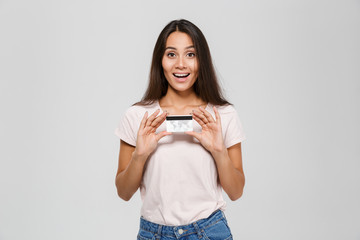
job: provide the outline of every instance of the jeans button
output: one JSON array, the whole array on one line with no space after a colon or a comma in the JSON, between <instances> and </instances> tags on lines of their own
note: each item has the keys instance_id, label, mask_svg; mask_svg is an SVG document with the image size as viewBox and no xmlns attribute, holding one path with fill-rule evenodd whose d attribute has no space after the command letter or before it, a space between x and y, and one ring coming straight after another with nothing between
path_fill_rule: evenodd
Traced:
<instances>
[{"instance_id":1,"label":"jeans button","mask_svg":"<svg viewBox=\"0 0 360 240\"><path fill-rule=\"evenodd\" d=\"M178 232L180 235L183 234L184 230L183 232L183 229L179 229Z\"/></svg>"}]
</instances>

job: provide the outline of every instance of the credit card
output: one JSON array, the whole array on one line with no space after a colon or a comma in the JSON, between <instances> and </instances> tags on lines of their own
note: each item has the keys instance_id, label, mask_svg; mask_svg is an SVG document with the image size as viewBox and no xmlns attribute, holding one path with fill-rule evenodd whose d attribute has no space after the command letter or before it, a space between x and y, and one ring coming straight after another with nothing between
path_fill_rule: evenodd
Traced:
<instances>
[{"instance_id":1,"label":"credit card","mask_svg":"<svg viewBox=\"0 0 360 240\"><path fill-rule=\"evenodd\" d=\"M193 126L192 115L173 115L171 116L167 116L166 119L166 124L167 132L180 132L193 131Z\"/></svg>"}]
</instances>

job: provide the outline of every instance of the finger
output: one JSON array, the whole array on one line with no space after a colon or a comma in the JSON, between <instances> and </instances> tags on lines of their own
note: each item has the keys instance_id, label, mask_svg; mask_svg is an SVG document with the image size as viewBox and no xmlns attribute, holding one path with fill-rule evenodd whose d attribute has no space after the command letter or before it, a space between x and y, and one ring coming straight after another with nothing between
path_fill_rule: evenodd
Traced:
<instances>
[{"instance_id":1,"label":"finger","mask_svg":"<svg viewBox=\"0 0 360 240\"><path fill-rule=\"evenodd\" d=\"M155 133L157 128L163 123L166 118L167 114L167 112L165 112L163 113L154 119L150 124L151 125L147 125L144 130L150 133Z\"/></svg>"},{"instance_id":2,"label":"finger","mask_svg":"<svg viewBox=\"0 0 360 240\"><path fill-rule=\"evenodd\" d=\"M156 127L159 122L160 122L160 123L166 119L167 112L166 114L165 112L155 118L150 125L152 127Z\"/></svg>"},{"instance_id":3,"label":"finger","mask_svg":"<svg viewBox=\"0 0 360 240\"><path fill-rule=\"evenodd\" d=\"M146 122L146 126L150 126L152 122L156 117L158 114L160 110L158 108L152 115L151 114L149 118L148 118Z\"/></svg>"},{"instance_id":4,"label":"finger","mask_svg":"<svg viewBox=\"0 0 360 240\"><path fill-rule=\"evenodd\" d=\"M160 123L163 123L165 121L167 113L165 112L164 112L158 116L154 119L150 125L152 127L156 128L162 124Z\"/></svg>"},{"instance_id":5,"label":"finger","mask_svg":"<svg viewBox=\"0 0 360 240\"><path fill-rule=\"evenodd\" d=\"M164 113L163 113L154 120L152 124L151 122L151 126L156 129L165 121L167 114L165 111Z\"/></svg>"},{"instance_id":6,"label":"finger","mask_svg":"<svg viewBox=\"0 0 360 240\"><path fill-rule=\"evenodd\" d=\"M194 116L201 120L204 124L210 123L209 122L204 114L201 112L194 110Z\"/></svg>"},{"instance_id":7,"label":"finger","mask_svg":"<svg viewBox=\"0 0 360 240\"><path fill-rule=\"evenodd\" d=\"M207 111L201 107L199 107L200 110L204 115L206 117L209 123L210 122L211 124L211 122L215 122L215 121L211 114Z\"/></svg>"},{"instance_id":8,"label":"finger","mask_svg":"<svg viewBox=\"0 0 360 240\"><path fill-rule=\"evenodd\" d=\"M204 124L203 120L198 117L194 114L193 117L193 119L197 121L202 128L206 128L207 127L205 123Z\"/></svg>"},{"instance_id":9,"label":"finger","mask_svg":"<svg viewBox=\"0 0 360 240\"><path fill-rule=\"evenodd\" d=\"M215 112L216 122L221 124L221 120L220 115L216 107L214 106L213 105L214 114Z\"/></svg>"},{"instance_id":10,"label":"finger","mask_svg":"<svg viewBox=\"0 0 360 240\"><path fill-rule=\"evenodd\" d=\"M141 121L140 125L140 129L143 129L145 127L146 119L147 121L148 112L146 111Z\"/></svg>"},{"instance_id":11,"label":"finger","mask_svg":"<svg viewBox=\"0 0 360 240\"><path fill-rule=\"evenodd\" d=\"M158 141L165 136L173 134L171 132L163 131L157 134L156 135L156 140Z\"/></svg>"},{"instance_id":12,"label":"finger","mask_svg":"<svg viewBox=\"0 0 360 240\"><path fill-rule=\"evenodd\" d=\"M199 142L201 138L201 134L197 132L192 131L189 131L185 132L185 134L195 137Z\"/></svg>"}]
</instances>

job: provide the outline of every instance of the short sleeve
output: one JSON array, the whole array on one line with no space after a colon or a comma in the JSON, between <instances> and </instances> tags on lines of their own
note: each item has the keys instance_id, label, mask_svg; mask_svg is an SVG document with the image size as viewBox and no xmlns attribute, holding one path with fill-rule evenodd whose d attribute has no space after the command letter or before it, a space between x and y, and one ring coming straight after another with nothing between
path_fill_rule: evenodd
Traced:
<instances>
[{"instance_id":1,"label":"short sleeve","mask_svg":"<svg viewBox=\"0 0 360 240\"><path fill-rule=\"evenodd\" d=\"M139 124L139 119L137 111L132 107L130 107L125 113L122 117L119 123L117 128L115 130L115 135L119 137L120 139L133 146L137 146L136 145L137 132Z\"/></svg>"},{"instance_id":2,"label":"short sleeve","mask_svg":"<svg viewBox=\"0 0 360 240\"><path fill-rule=\"evenodd\" d=\"M243 127L237 112L234 107L228 105L227 110L224 114L225 121L222 120L222 123L226 123L225 130L224 139L224 143L227 149L228 148L232 146L245 140L246 138L243 128Z\"/></svg>"}]
</instances>

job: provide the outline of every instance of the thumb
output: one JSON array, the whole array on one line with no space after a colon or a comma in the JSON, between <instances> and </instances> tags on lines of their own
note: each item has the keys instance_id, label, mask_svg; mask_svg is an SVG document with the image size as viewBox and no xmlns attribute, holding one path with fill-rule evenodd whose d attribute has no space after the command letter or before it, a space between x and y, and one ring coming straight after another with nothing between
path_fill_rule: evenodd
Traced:
<instances>
[{"instance_id":1,"label":"thumb","mask_svg":"<svg viewBox=\"0 0 360 240\"><path fill-rule=\"evenodd\" d=\"M163 131L157 134L156 135L156 140L158 141L165 136L170 135L173 133L171 132Z\"/></svg>"}]
</instances>

